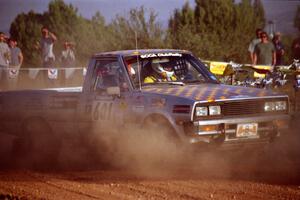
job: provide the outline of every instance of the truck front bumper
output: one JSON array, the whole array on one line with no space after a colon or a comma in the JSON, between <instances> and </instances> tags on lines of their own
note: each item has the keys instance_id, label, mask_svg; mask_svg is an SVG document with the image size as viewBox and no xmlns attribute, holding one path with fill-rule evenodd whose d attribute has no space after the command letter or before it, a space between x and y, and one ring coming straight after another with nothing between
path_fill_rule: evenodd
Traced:
<instances>
[{"instance_id":1,"label":"truck front bumper","mask_svg":"<svg viewBox=\"0 0 300 200\"><path fill-rule=\"evenodd\" d=\"M255 141L271 140L280 135L281 132L289 128L289 124L290 116L286 114L281 115L248 117L232 118L223 119L207 120L197 121L193 122L192 126L192 130L188 131L189 143L207 142L208 143L216 141L220 141L223 143L235 143ZM240 134L238 130L242 126L248 126L249 130L242 130L246 134Z\"/></svg>"}]
</instances>

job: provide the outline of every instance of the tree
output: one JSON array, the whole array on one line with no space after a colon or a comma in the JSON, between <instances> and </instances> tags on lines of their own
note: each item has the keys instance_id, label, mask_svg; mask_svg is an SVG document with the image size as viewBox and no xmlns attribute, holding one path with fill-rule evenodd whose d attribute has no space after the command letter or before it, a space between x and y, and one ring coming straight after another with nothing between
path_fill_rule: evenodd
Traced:
<instances>
[{"instance_id":1,"label":"tree","mask_svg":"<svg viewBox=\"0 0 300 200\"><path fill-rule=\"evenodd\" d=\"M137 9L131 9L128 16L116 16L111 25L111 29L113 36L113 41L112 46L113 45L115 49L132 49L136 48L136 37L137 35L138 48L156 48L165 47L164 39L165 35L160 23L157 22L157 15L152 9L148 14L144 8L145 7L141 7Z\"/></svg>"},{"instance_id":2,"label":"tree","mask_svg":"<svg viewBox=\"0 0 300 200\"><path fill-rule=\"evenodd\" d=\"M261 0L254 0L253 9L254 7L254 12L256 17L254 18L258 21L256 21L258 27L264 27L265 25L265 20L266 22L264 8L262 3Z\"/></svg>"},{"instance_id":3,"label":"tree","mask_svg":"<svg viewBox=\"0 0 300 200\"><path fill-rule=\"evenodd\" d=\"M12 23L10 29L10 35L17 40L18 44L18 45L22 50L25 60L24 58L25 65L34 66L36 66L40 64L40 57L39 53L36 49L37 42L37 38L40 38L40 31L42 26L41 23L43 20L43 16L39 14L37 14L32 11L31 11L27 14L22 13L18 15Z\"/></svg>"},{"instance_id":4,"label":"tree","mask_svg":"<svg viewBox=\"0 0 300 200\"><path fill-rule=\"evenodd\" d=\"M18 15L12 24L10 32L18 41L20 46L24 53L26 63L35 66L40 66L41 63L39 51L35 49L36 43L40 40L41 36L40 30L42 26L46 26L56 35L58 39L54 46L54 53L58 59L64 42L69 41L76 43L76 57L80 64L85 64L88 57L96 52L124 49L132 49L136 48L135 32L137 34L138 44L138 48L155 48L166 47L165 32L157 21L157 14L153 11L148 12L142 7L138 9L131 9L127 16L117 16L110 25L106 25L104 18L99 11L93 16L91 20L84 18L77 13L77 9L70 4L65 4L63 0L52 0L49 4L47 11L42 14L37 14L33 12Z\"/></svg>"},{"instance_id":5,"label":"tree","mask_svg":"<svg viewBox=\"0 0 300 200\"><path fill-rule=\"evenodd\" d=\"M247 50L248 45L256 29L264 19L264 12L258 11L258 8L264 8L257 5L260 1L252 3L251 0L243 0L239 3L235 3L231 0L195 0L196 5L193 11L186 3L181 10L175 10L169 21L169 36L172 42L172 47L183 47L196 53L199 57L212 60L219 60L228 61L233 60L236 62L247 62L248 55ZM262 13L261 17L257 17L258 13Z\"/></svg>"},{"instance_id":6,"label":"tree","mask_svg":"<svg viewBox=\"0 0 300 200\"><path fill-rule=\"evenodd\" d=\"M294 19L294 27L298 29L300 32L300 6L298 6L297 9Z\"/></svg>"}]
</instances>

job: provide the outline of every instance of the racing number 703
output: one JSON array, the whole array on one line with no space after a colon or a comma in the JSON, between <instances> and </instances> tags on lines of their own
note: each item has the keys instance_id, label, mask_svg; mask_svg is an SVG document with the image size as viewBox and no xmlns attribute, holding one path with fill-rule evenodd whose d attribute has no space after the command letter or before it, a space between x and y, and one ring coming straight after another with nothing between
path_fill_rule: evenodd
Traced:
<instances>
[{"instance_id":1,"label":"racing number 703","mask_svg":"<svg viewBox=\"0 0 300 200\"><path fill-rule=\"evenodd\" d=\"M112 102L97 102L93 110L92 116L93 114L93 120L109 120L111 117L112 106Z\"/></svg>"}]
</instances>

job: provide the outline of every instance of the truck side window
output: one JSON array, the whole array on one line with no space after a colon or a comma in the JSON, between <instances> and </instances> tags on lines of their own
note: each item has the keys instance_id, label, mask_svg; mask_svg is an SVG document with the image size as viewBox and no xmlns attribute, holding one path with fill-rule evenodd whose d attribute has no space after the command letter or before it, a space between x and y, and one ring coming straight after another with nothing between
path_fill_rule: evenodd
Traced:
<instances>
[{"instance_id":1,"label":"truck side window","mask_svg":"<svg viewBox=\"0 0 300 200\"><path fill-rule=\"evenodd\" d=\"M118 87L122 88L126 79L125 78L122 68L120 66L119 62L116 60L98 60L96 63L93 80L94 84L93 85L93 90L96 91L105 92L108 87Z\"/></svg>"}]
</instances>

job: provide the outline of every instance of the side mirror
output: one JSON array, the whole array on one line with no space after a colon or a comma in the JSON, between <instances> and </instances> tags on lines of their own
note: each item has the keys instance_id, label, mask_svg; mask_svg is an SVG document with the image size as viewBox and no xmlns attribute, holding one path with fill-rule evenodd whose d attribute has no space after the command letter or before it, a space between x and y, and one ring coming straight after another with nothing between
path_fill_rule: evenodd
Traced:
<instances>
[{"instance_id":1,"label":"side mirror","mask_svg":"<svg viewBox=\"0 0 300 200\"><path fill-rule=\"evenodd\" d=\"M120 96L120 87L116 86L117 87L108 87L106 90L108 95L116 96Z\"/></svg>"}]
</instances>

